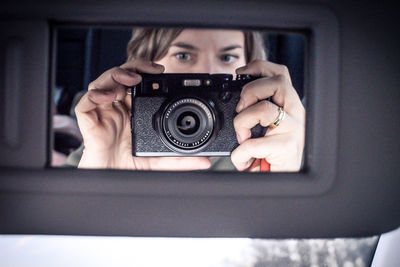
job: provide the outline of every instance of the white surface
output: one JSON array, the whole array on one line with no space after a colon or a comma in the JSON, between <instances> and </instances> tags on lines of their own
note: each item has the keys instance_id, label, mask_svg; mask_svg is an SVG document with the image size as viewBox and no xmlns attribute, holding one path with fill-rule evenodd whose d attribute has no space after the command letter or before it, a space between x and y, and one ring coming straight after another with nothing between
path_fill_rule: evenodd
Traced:
<instances>
[{"instance_id":1,"label":"white surface","mask_svg":"<svg viewBox=\"0 0 400 267\"><path fill-rule=\"evenodd\" d=\"M17 235L0 235L0 267L6 267L10 266L17 267L22 266L37 267L94 266L138 266L142 267L153 266L171 266L175 267L184 266L210 266L234 267L257 266L289 266L298 267L302 266L357 267L369 266L371 258L376 246L377 237L373 237L357 239L294 239L278 240L235 238L152 238L118 237L75 236Z\"/></svg>"},{"instance_id":2,"label":"white surface","mask_svg":"<svg viewBox=\"0 0 400 267\"><path fill-rule=\"evenodd\" d=\"M400 227L395 230L384 234L380 238L377 247L373 261L371 267L379 267L383 266L388 267L400 267Z\"/></svg>"},{"instance_id":3,"label":"white surface","mask_svg":"<svg viewBox=\"0 0 400 267\"><path fill-rule=\"evenodd\" d=\"M59 267L70 266L169 266L252 266L252 254L250 244L250 239L193 239L163 238L138 238L116 237L88 237L66 236L18 236L0 236L0 266L5 267L11 266L15 267L20 266L55 266Z\"/></svg>"}]
</instances>

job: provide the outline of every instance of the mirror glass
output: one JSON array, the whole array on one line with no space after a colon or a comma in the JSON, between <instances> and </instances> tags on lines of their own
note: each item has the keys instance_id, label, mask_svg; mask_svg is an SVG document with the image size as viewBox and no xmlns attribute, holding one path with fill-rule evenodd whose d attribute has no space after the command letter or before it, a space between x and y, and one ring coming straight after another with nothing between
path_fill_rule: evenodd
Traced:
<instances>
[{"instance_id":1,"label":"mirror glass","mask_svg":"<svg viewBox=\"0 0 400 267\"><path fill-rule=\"evenodd\" d=\"M51 167L64 167L157 170L194 170L205 169L213 171L281 171L288 172L299 171L304 164L305 122L307 52L308 36L304 32L272 29L261 31L225 29L160 28L54 25L53 30L53 75L51 79L53 107L53 141Z\"/></svg>"}]
</instances>

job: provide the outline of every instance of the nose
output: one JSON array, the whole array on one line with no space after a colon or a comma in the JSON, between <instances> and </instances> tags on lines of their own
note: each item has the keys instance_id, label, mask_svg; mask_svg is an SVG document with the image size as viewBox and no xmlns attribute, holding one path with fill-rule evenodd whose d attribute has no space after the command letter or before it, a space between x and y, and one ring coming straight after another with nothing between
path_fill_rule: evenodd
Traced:
<instances>
[{"instance_id":1,"label":"nose","mask_svg":"<svg viewBox=\"0 0 400 267\"><path fill-rule=\"evenodd\" d=\"M215 58L211 55L208 55L200 59L196 65L195 70L194 72L201 73L208 73L212 74L214 73L218 73L219 69L218 64L218 62L215 62Z\"/></svg>"}]
</instances>

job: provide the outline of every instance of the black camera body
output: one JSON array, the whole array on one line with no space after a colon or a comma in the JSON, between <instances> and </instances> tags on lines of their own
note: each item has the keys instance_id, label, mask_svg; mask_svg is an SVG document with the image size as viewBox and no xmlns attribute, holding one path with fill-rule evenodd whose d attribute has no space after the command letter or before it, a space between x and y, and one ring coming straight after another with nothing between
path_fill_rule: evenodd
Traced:
<instances>
[{"instance_id":1,"label":"black camera body","mask_svg":"<svg viewBox=\"0 0 400 267\"><path fill-rule=\"evenodd\" d=\"M132 88L132 115L131 119L132 139L132 152L134 156L229 156L238 145L236 135L233 124L233 120L236 115L235 109L240 97L240 93L243 86L256 78L249 75L240 75L234 80L232 74L188 74L141 74L142 82Z\"/></svg>"}]
</instances>

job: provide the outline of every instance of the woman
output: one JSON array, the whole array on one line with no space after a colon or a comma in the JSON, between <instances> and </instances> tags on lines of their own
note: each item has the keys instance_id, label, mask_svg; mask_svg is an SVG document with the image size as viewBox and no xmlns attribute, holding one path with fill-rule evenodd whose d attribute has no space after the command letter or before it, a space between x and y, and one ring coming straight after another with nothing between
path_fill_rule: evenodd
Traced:
<instances>
[{"instance_id":1,"label":"woman","mask_svg":"<svg viewBox=\"0 0 400 267\"><path fill-rule=\"evenodd\" d=\"M136 29L128 46L128 61L124 64L107 71L89 85L89 92L82 97L75 110L84 141L84 150L79 164L79 168L108 168L154 170L190 170L211 168L211 160L206 157L133 157L131 153L130 110L130 98L126 92L127 88L140 83L141 78L138 72L149 73L218 73L247 74L264 77L247 84L243 89L236 110L238 114L233 121L239 145L231 154L231 161L238 171L248 170L256 158L269 162L271 171L298 171L301 165L304 141L305 110L292 84L287 68L264 60L261 38L256 33L230 30L182 29ZM281 122L278 127L269 127L265 137L250 139L250 129L259 123L265 127L277 121ZM272 98L273 103L264 99ZM260 170L257 166L253 170Z\"/></svg>"}]
</instances>

